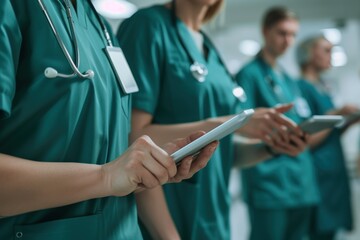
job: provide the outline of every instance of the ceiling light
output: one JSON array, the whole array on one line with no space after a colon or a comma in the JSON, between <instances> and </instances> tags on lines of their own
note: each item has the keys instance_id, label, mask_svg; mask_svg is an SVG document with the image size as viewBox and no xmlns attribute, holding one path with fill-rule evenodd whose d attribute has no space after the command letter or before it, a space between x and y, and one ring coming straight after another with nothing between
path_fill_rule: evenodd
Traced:
<instances>
[{"instance_id":1,"label":"ceiling light","mask_svg":"<svg viewBox=\"0 0 360 240\"><path fill-rule=\"evenodd\" d=\"M133 4L123 0L93 0L93 3L97 11L102 15L107 18L112 19L122 19L130 17L131 15L137 11L137 7Z\"/></svg>"},{"instance_id":2,"label":"ceiling light","mask_svg":"<svg viewBox=\"0 0 360 240\"><path fill-rule=\"evenodd\" d=\"M324 35L324 37L334 45L339 44L341 42L342 36L341 31L339 29L335 28L330 28L326 29L323 29L322 32Z\"/></svg>"},{"instance_id":3,"label":"ceiling light","mask_svg":"<svg viewBox=\"0 0 360 240\"><path fill-rule=\"evenodd\" d=\"M331 62L333 67L338 67L346 65L347 61L347 56L344 50L341 46L334 46L332 49Z\"/></svg>"},{"instance_id":4,"label":"ceiling light","mask_svg":"<svg viewBox=\"0 0 360 240\"><path fill-rule=\"evenodd\" d=\"M240 52L245 55L248 56L254 56L258 53L260 49L260 45L257 41L251 40L245 40L241 41L238 47Z\"/></svg>"}]
</instances>

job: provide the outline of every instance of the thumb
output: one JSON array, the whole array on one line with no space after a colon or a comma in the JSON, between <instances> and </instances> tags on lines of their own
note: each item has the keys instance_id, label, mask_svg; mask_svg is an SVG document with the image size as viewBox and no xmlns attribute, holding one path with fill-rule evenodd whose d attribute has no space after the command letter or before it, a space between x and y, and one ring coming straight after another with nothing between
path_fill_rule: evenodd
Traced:
<instances>
[{"instance_id":1,"label":"thumb","mask_svg":"<svg viewBox=\"0 0 360 240\"><path fill-rule=\"evenodd\" d=\"M287 103L289 104L284 104L278 105L275 107L274 108L275 111L279 113L284 113L288 111L294 106L293 103Z\"/></svg>"}]
</instances>

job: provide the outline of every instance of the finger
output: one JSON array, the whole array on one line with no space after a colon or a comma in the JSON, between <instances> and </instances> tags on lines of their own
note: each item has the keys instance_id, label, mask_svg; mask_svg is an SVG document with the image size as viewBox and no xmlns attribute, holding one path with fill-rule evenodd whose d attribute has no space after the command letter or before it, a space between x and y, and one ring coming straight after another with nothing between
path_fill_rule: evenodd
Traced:
<instances>
[{"instance_id":1,"label":"finger","mask_svg":"<svg viewBox=\"0 0 360 240\"><path fill-rule=\"evenodd\" d=\"M151 157L159 163L168 173L169 178L173 177L176 173L177 169L176 170L176 165L174 161L168 153L163 149L157 146L156 144L152 143L151 142L152 148L151 147L150 150ZM155 172L153 173L158 173L156 172Z\"/></svg>"},{"instance_id":2,"label":"finger","mask_svg":"<svg viewBox=\"0 0 360 240\"><path fill-rule=\"evenodd\" d=\"M205 134L205 132L203 131L199 131L192 133L192 134L185 138L180 138L176 139L169 143L164 146L164 150L170 154L171 154L177 150L185 146L191 142Z\"/></svg>"},{"instance_id":3,"label":"finger","mask_svg":"<svg viewBox=\"0 0 360 240\"><path fill-rule=\"evenodd\" d=\"M290 119L284 115L275 113L271 113L272 118L279 124L286 126L288 129L290 131L300 136L304 134L294 121Z\"/></svg>"},{"instance_id":4,"label":"finger","mask_svg":"<svg viewBox=\"0 0 360 240\"><path fill-rule=\"evenodd\" d=\"M273 140L269 134L265 134L261 139L263 141L267 144L267 145L272 146L275 144Z\"/></svg>"},{"instance_id":5,"label":"finger","mask_svg":"<svg viewBox=\"0 0 360 240\"><path fill-rule=\"evenodd\" d=\"M273 144L276 142L282 142L283 140L281 139L283 134L282 132L281 125L278 124L272 120L270 116L265 116L266 122L265 122L261 125L262 129L262 130L265 134L266 139L263 139L264 141L267 140L267 141L270 140L274 143Z\"/></svg>"},{"instance_id":6,"label":"finger","mask_svg":"<svg viewBox=\"0 0 360 240\"><path fill-rule=\"evenodd\" d=\"M274 110L279 113L284 113L288 111L294 106L293 103L289 103L287 104L281 104L274 107Z\"/></svg>"},{"instance_id":7,"label":"finger","mask_svg":"<svg viewBox=\"0 0 360 240\"><path fill-rule=\"evenodd\" d=\"M303 139L298 137L294 135L291 135L290 138L294 145L298 148L302 150L305 149L306 145L306 143Z\"/></svg>"},{"instance_id":8,"label":"finger","mask_svg":"<svg viewBox=\"0 0 360 240\"><path fill-rule=\"evenodd\" d=\"M279 132L277 132L274 128L270 134L270 136L274 143L275 145L276 143L281 144L283 142L279 134Z\"/></svg>"},{"instance_id":9,"label":"finger","mask_svg":"<svg viewBox=\"0 0 360 240\"><path fill-rule=\"evenodd\" d=\"M205 132L203 131L198 131L194 133L193 133L188 137L191 142L195 140L205 134Z\"/></svg>"},{"instance_id":10,"label":"finger","mask_svg":"<svg viewBox=\"0 0 360 240\"><path fill-rule=\"evenodd\" d=\"M140 152L144 152L145 155L147 151L151 154L147 157L151 157L157 161L164 167L168 170L170 178L176 174L176 166L174 162L168 153L164 150L155 144L150 137L149 137L145 135L137 139L132 146L132 147L136 149L137 148Z\"/></svg>"},{"instance_id":11,"label":"finger","mask_svg":"<svg viewBox=\"0 0 360 240\"><path fill-rule=\"evenodd\" d=\"M148 158L143 161L143 165L146 170L148 170L157 180L159 185L160 183L161 185L167 182L171 176L170 177L168 169L163 166L158 160L153 157L149 155ZM171 158L170 161L172 161Z\"/></svg>"},{"instance_id":12,"label":"finger","mask_svg":"<svg viewBox=\"0 0 360 240\"><path fill-rule=\"evenodd\" d=\"M277 142L281 144L289 142L289 138L288 134L287 127L283 125L281 125L277 123L270 118L268 122L267 123L272 130L271 135L275 142Z\"/></svg>"},{"instance_id":13,"label":"finger","mask_svg":"<svg viewBox=\"0 0 360 240\"><path fill-rule=\"evenodd\" d=\"M200 152L197 156L195 160L193 160L189 171L190 175L192 175L197 172L201 169L205 167L210 159L212 155L215 151L220 142L216 141L209 144L204 148Z\"/></svg>"},{"instance_id":14,"label":"finger","mask_svg":"<svg viewBox=\"0 0 360 240\"><path fill-rule=\"evenodd\" d=\"M287 127L283 125L281 125L280 128L279 132L285 143L288 143L290 140L290 136L289 131Z\"/></svg>"},{"instance_id":15,"label":"finger","mask_svg":"<svg viewBox=\"0 0 360 240\"><path fill-rule=\"evenodd\" d=\"M145 167L142 169L140 169L138 173L141 179L141 184L138 185L141 187L143 187L149 189L149 188L153 188L160 185L160 183L158 179L150 172Z\"/></svg>"},{"instance_id":16,"label":"finger","mask_svg":"<svg viewBox=\"0 0 360 240\"><path fill-rule=\"evenodd\" d=\"M192 174L190 174L190 168L193 160L193 156L189 156L185 158L184 158L180 164L178 165L178 169L177 174L169 181L174 182L179 182L184 179L187 179L192 177Z\"/></svg>"}]
</instances>

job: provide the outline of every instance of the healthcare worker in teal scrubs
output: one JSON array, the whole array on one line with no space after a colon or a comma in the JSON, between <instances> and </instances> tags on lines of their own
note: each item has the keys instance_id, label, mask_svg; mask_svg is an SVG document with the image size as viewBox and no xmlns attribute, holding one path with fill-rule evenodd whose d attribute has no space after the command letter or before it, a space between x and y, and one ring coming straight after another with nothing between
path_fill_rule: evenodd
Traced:
<instances>
[{"instance_id":1,"label":"healthcare worker in teal scrubs","mask_svg":"<svg viewBox=\"0 0 360 240\"><path fill-rule=\"evenodd\" d=\"M133 96L132 129L131 135L133 139L143 134L149 134L157 144L161 144L170 138L182 136L196 129L208 131L228 119L230 115L240 111L240 102L247 100L243 90L233 80L223 64L213 44L200 29L203 24L211 19L219 10L224 1L212 0L201 1L193 0L181 0L162 5L156 5L139 11L123 22L119 29L118 39L139 86L139 92ZM230 239L229 207L230 201L228 186L230 170L233 165L233 145L231 136L222 140L219 147L204 170L198 173L188 181L175 185L166 186L164 190L171 217L169 215L161 188L136 194L140 218L154 239L217 239ZM293 128L293 123L284 118L279 112L289 110L288 106L277 109L258 109L248 124L238 131L242 134L264 140L274 148L295 155L304 149L305 143L296 135L291 135L283 128ZM263 144L254 145L248 160L252 162L270 157ZM296 147L288 143L290 137L299 143ZM150 221L149 216L158 215L157 221ZM277 134L270 135L272 129L278 129ZM171 216L177 226L172 226ZM148 201L150 195L153 201ZM242 160L246 162L242 153Z\"/></svg>"},{"instance_id":2,"label":"healthcare worker in teal scrubs","mask_svg":"<svg viewBox=\"0 0 360 240\"><path fill-rule=\"evenodd\" d=\"M251 225L250 240L299 240L304 238L308 232L311 210L317 203L319 199L319 195L314 172L312 159L309 149L296 156L291 156L284 154L276 154L270 159L253 167L242 171L244 199L248 206L249 217ZM311 111L303 98L296 84L277 63L277 59L290 47L294 40L298 27L298 21L294 13L283 7L273 7L266 12L263 21L262 31L264 39L264 46L258 55L249 63L242 68L236 77L239 83L244 89L248 96L248 100L244 105L248 107L272 107L282 103L294 102L294 109L286 113L289 118L298 123L311 115Z\"/></svg>"},{"instance_id":3,"label":"healthcare worker in teal scrubs","mask_svg":"<svg viewBox=\"0 0 360 240\"><path fill-rule=\"evenodd\" d=\"M89 1L48 0L30 1L14 0L12 1L0 1L0 202L0 239L73 240L83 239L116 240L142 239L138 224L135 200L132 192L154 187L167 182L176 182L189 177L207 163L218 143L212 143L202 150L196 161L188 158L177 168L169 153L187 144L200 134L196 133L188 137L170 143L163 149L154 144L149 137L144 136L135 141L128 150L128 134L130 130L130 95L121 90L110 62L104 50L105 46L114 45L111 50L116 50L117 41L96 13Z\"/></svg>"},{"instance_id":4,"label":"healthcare worker in teal scrubs","mask_svg":"<svg viewBox=\"0 0 360 240\"><path fill-rule=\"evenodd\" d=\"M311 136L309 142L314 159L314 163L321 199L320 203L314 210L311 225L311 239L316 240L334 240L338 230L352 230L352 219L351 200L349 181L349 177L347 173L344 154L341 144L341 134L352 124L357 121L349 121L341 128L335 128L330 130L326 130ZM310 37L302 42L297 49L297 59L301 69L302 74L302 78L299 82L299 86L310 107L313 114L320 115L328 114L347 115L360 111L359 109L350 105L346 105L340 109L336 109L332 101L325 82L321 79L321 74L331 67L331 56L332 44L323 36L319 35Z\"/></svg>"}]
</instances>

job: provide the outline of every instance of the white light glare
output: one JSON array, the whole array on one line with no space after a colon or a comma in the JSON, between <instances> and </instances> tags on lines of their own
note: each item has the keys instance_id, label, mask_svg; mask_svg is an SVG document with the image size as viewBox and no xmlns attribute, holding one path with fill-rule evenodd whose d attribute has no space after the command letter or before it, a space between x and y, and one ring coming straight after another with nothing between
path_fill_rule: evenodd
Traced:
<instances>
[{"instance_id":1,"label":"white light glare","mask_svg":"<svg viewBox=\"0 0 360 240\"><path fill-rule=\"evenodd\" d=\"M254 56L258 53L260 49L260 45L257 41L251 40L244 40L239 43L239 51L243 54L247 56Z\"/></svg>"},{"instance_id":2,"label":"white light glare","mask_svg":"<svg viewBox=\"0 0 360 240\"><path fill-rule=\"evenodd\" d=\"M93 3L97 11L102 15L107 18L112 19L122 19L130 17L132 14L136 12L137 8L134 4L128 2L123 0L93 0Z\"/></svg>"},{"instance_id":3,"label":"white light glare","mask_svg":"<svg viewBox=\"0 0 360 240\"><path fill-rule=\"evenodd\" d=\"M334 46L332 49L332 53L331 60L332 66L337 67L343 66L346 65L347 61L347 56L343 48L344 47L338 46Z\"/></svg>"},{"instance_id":4,"label":"white light glare","mask_svg":"<svg viewBox=\"0 0 360 240\"><path fill-rule=\"evenodd\" d=\"M324 35L324 37L334 45L341 43L342 35L339 29L333 28L329 28L327 29L323 29L322 32Z\"/></svg>"}]
</instances>

